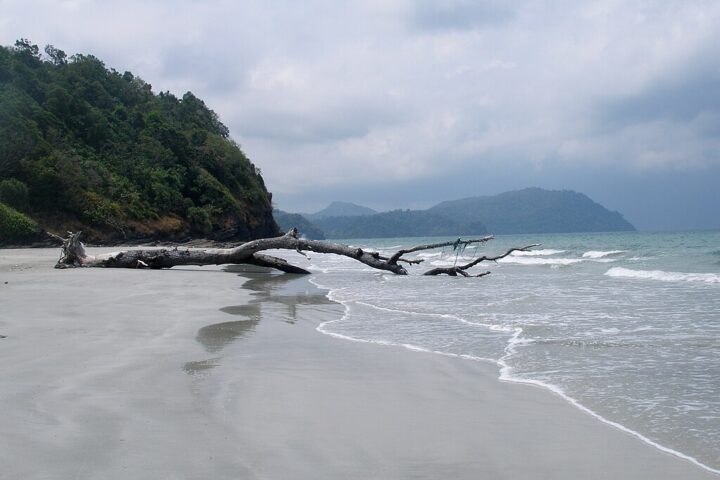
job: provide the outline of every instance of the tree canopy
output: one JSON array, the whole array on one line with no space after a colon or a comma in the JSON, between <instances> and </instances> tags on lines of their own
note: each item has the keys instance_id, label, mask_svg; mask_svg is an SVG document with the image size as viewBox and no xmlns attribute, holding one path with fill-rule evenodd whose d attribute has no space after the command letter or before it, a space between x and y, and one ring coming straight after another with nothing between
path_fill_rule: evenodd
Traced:
<instances>
[{"instance_id":1,"label":"tree canopy","mask_svg":"<svg viewBox=\"0 0 720 480\"><path fill-rule=\"evenodd\" d=\"M0 200L47 229L82 229L94 240L151 237L179 238L190 235L222 235L228 238L247 239L279 233L271 212L271 199L259 171L229 136L228 129L205 103L189 91L180 98L169 92L153 93L152 86L130 72L117 72L92 55L70 55L51 45L45 46L43 55L38 46L22 38L11 47L0 48ZM0 242L11 240L8 233L0 231Z\"/></svg>"}]
</instances>

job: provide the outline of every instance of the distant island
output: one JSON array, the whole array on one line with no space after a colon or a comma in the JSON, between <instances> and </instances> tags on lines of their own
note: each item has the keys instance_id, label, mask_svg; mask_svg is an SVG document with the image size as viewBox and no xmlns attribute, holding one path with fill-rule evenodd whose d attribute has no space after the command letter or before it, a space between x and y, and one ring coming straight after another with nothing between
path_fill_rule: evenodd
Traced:
<instances>
[{"instance_id":1,"label":"distant island","mask_svg":"<svg viewBox=\"0 0 720 480\"><path fill-rule=\"evenodd\" d=\"M327 207L315 213L309 214L302 214L303 216L312 221L314 221L329 217L348 217L365 216L377 214L377 211L367 207L348 202L334 201Z\"/></svg>"},{"instance_id":2,"label":"distant island","mask_svg":"<svg viewBox=\"0 0 720 480\"><path fill-rule=\"evenodd\" d=\"M12 47L0 47L0 244L26 243L38 238L41 230L61 232L83 230L88 240L98 242L156 239L178 240L193 237L207 237L225 240L239 240L276 235L280 232L272 216L271 199L259 171L230 138L228 129L201 99L188 92L178 98L170 92L153 93L151 85L129 72L121 73L107 67L96 56L79 54L68 57L63 50L47 45L43 56L37 46L23 38Z\"/></svg>"},{"instance_id":3,"label":"distant island","mask_svg":"<svg viewBox=\"0 0 720 480\"><path fill-rule=\"evenodd\" d=\"M315 225L307 218L303 214L291 213L275 209L273 213L275 220L283 231L287 231L293 227L298 229L301 234L307 238L321 240L325 239L325 233Z\"/></svg>"},{"instance_id":4,"label":"distant island","mask_svg":"<svg viewBox=\"0 0 720 480\"><path fill-rule=\"evenodd\" d=\"M328 207L313 214L303 214L303 221L310 222L311 238L317 238L318 232L329 238L383 238L396 237L474 235L491 233L498 234L634 231L635 227L623 218L621 214L607 209L583 194L568 190L555 191L538 188L528 188L521 190L507 192L492 196L481 196L443 202L425 210L400 210L369 214L361 213L374 210L362 206L344 202L334 202ZM283 229L292 227L286 216L277 221ZM343 215L328 215L335 212L350 212Z\"/></svg>"},{"instance_id":5,"label":"distant island","mask_svg":"<svg viewBox=\"0 0 720 480\"><path fill-rule=\"evenodd\" d=\"M637 230L618 212L609 210L592 200L584 194L569 190L547 190L539 188L528 188L520 190L507 192L492 196L481 196L443 202L429 209L428 211L445 216L461 223L482 220L491 232L498 234L546 233L632 231Z\"/></svg>"}]
</instances>

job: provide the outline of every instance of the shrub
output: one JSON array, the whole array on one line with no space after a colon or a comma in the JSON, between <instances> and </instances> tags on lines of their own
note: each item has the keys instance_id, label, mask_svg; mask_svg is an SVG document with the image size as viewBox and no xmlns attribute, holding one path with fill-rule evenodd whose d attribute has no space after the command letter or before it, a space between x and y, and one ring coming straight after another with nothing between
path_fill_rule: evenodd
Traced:
<instances>
[{"instance_id":1,"label":"shrub","mask_svg":"<svg viewBox=\"0 0 720 480\"><path fill-rule=\"evenodd\" d=\"M93 192L85 192L85 200L87 207L82 213L84 219L90 223L96 225L116 225L120 216L120 208L118 204L110 201Z\"/></svg>"},{"instance_id":2,"label":"shrub","mask_svg":"<svg viewBox=\"0 0 720 480\"><path fill-rule=\"evenodd\" d=\"M28 199L28 188L24 183L14 178L11 178L0 181L0 202L19 210L23 210L27 207Z\"/></svg>"},{"instance_id":3,"label":"shrub","mask_svg":"<svg viewBox=\"0 0 720 480\"><path fill-rule=\"evenodd\" d=\"M187 211L187 217L193 230L206 234L210 233L213 229L210 212L206 208L200 207L190 207Z\"/></svg>"},{"instance_id":4,"label":"shrub","mask_svg":"<svg viewBox=\"0 0 720 480\"><path fill-rule=\"evenodd\" d=\"M40 230L36 222L25 215L12 208L0 202L0 243L6 243L30 239L38 234Z\"/></svg>"}]
</instances>

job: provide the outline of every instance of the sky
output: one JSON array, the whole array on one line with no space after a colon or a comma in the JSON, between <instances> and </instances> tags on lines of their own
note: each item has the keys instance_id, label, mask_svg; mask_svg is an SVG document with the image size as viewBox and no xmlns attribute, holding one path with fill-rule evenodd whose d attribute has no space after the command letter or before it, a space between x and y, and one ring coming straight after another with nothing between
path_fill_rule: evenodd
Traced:
<instances>
[{"instance_id":1,"label":"sky","mask_svg":"<svg viewBox=\"0 0 720 480\"><path fill-rule=\"evenodd\" d=\"M276 207L293 212L315 212L334 200L350 201L378 209L425 208L444 200L491 194L533 186L581 191L611 210L618 210L640 230L720 229L720 2L699 0L631 1L360 0L252 1L172 1L0 0L0 40L7 46L22 36L41 46L50 44L71 53L93 54L118 71L129 70L152 85L154 91L193 92L217 112L247 156L260 168Z\"/></svg>"}]
</instances>

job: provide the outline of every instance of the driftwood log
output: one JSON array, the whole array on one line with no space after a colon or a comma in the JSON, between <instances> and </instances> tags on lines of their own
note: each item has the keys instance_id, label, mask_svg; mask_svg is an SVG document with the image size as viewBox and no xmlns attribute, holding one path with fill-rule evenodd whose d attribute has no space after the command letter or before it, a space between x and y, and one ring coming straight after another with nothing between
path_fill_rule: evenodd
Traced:
<instances>
[{"instance_id":1,"label":"driftwood log","mask_svg":"<svg viewBox=\"0 0 720 480\"><path fill-rule=\"evenodd\" d=\"M80 239L83 232L68 232L69 237L65 238L50 234L53 238L62 241L62 254L55 268L92 267L117 268L139 268L162 269L176 266L191 265L247 264L272 268L288 273L309 274L309 271L291 264L284 259L259 253L268 250L292 250L300 253L307 252L342 255L353 259L371 267L401 275L407 275L408 271L401 263L410 265L422 263L423 259L404 259L403 255L420 251L452 246L457 252L469 245L488 242L493 236L464 240L460 239L440 243L420 245L406 249L402 249L387 257L375 252L336 243L299 238L297 229L293 228L283 236L253 240L228 249L183 249L179 248L139 249L96 255L89 255ZM484 261L494 261L505 257L516 251L526 251L539 244L534 244L523 247L512 248L503 254L494 257L482 256L466 264L432 269L423 273L424 275L477 276L486 276L489 272L472 275L466 271Z\"/></svg>"}]
</instances>

